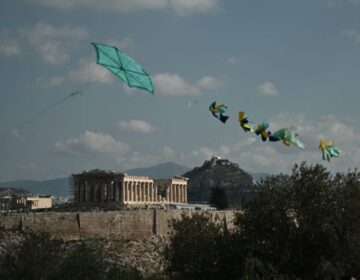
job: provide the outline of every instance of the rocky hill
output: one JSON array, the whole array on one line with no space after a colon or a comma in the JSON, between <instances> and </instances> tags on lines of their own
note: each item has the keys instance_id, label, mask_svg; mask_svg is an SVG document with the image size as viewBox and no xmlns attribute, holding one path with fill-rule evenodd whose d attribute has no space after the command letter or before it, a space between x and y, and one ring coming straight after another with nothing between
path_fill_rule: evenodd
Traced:
<instances>
[{"instance_id":1,"label":"rocky hill","mask_svg":"<svg viewBox=\"0 0 360 280\"><path fill-rule=\"evenodd\" d=\"M211 189L215 187L221 187L225 189L230 206L240 206L243 199L248 199L254 186L254 181L251 175L250 175L243 170L235 163L233 163L226 159L221 159L217 157L212 157L212 159L205 161L201 167L197 167L183 174L183 176L189 178L188 185L188 198L189 202L208 202L210 198Z\"/></svg>"}]
</instances>

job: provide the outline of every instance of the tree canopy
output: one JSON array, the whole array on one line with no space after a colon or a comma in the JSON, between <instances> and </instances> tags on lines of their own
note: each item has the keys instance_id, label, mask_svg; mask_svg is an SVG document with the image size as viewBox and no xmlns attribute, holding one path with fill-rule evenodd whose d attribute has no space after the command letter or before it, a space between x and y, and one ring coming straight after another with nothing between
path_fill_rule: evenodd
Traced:
<instances>
[{"instance_id":1,"label":"tree canopy","mask_svg":"<svg viewBox=\"0 0 360 280\"><path fill-rule=\"evenodd\" d=\"M170 276L174 279L201 279L200 275L221 275L229 279L350 279L350 277L360 278L360 174L357 170L332 175L323 165L310 165L303 163L294 167L290 175L281 174L268 177L260 183L252 199L245 205L242 213L236 214L234 231L228 231L225 225L215 223L208 214L199 214L172 221L173 232L171 238L171 242L166 251L167 268Z\"/></svg>"}]
</instances>

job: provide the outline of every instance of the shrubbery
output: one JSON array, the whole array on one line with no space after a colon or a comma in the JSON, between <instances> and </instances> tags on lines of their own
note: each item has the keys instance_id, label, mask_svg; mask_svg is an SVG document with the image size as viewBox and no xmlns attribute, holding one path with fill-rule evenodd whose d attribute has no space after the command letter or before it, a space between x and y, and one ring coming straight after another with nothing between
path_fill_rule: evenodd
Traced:
<instances>
[{"instance_id":1,"label":"shrubbery","mask_svg":"<svg viewBox=\"0 0 360 280\"><path fill-rule=\"evenodd\" d=\"M132 280L143 279L140 273L136 270L132 268L126 268L106 262L101 248L92 247L84 243L75 243L71 246L67 245L61 240L51 239L49 235L45 233L29 233L24 234L22 241L8 250L0 263L0 279L3 280L67 280L113 280L117 279Z\"/></svg>"},{"instance_id":2,"label":"shrubbery","mask_svg":"<svg viewBox=\"0 0 360 280\"><path fill-rule=\"evenodd\" d=\"M253 198L244 208L243 214L236 214L235 231L229 232L224 225L213 223L209 214L198 214L191 217L184 215L183 220L172 220L173 233L165 254L168 276L173 279L205 279L211 277L229 279L345 279L351 276L360 279L360 173L355 170L333 176L321 165L308 166L304 163L293 167L292 175L280 175L268 177L257 188Z\"/></svg>"}]
</instances>

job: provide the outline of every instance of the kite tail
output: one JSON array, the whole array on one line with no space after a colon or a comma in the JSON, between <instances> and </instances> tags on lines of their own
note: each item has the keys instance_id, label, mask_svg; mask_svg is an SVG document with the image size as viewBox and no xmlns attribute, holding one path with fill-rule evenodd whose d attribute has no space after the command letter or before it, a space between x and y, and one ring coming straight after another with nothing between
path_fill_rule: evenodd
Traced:
<instances>
[{"instance_id":1,"label":"kite tail","mask_svg":"<svg viewBox=\"0 0 360 280\"><path fill-rule=\"evenodd\" d=\"M269 138L268 138L270 142L276 142L281 140L277 137L270 134L272 133L269 133Z\"/></svg>"},{"instance_id":2,"label":"kite tail","mask_svg":"<svg viewBox=\"0 0 360 280\"><path fill-rule=\"evenodd\" d=\"M226 123L226 121L227 121L229 117L227 116L223 116L225 115L220 114L220 118L219 118L221 122Z\"/></svg>"}]
</instances>

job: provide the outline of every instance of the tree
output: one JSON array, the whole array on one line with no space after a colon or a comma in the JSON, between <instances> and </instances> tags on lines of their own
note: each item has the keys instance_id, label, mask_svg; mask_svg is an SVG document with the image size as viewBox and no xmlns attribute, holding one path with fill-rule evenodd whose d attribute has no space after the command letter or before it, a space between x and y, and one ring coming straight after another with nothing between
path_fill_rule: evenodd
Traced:
<instances>
[{"instance_id":1,"label":"tree","mask_svg":"<svg viewBox=\"0 0 360 280\"><path fill-rule=\"evenodd\" d=\"M220 223L216 223L212 221L212 217L210 213L203 213L199 214L195 213L192 217L184 214L182 215L182 219L176 220L175 219L170 222L172 230L169 244L165 249L166 272L171 279L207 279L211 276L212 280L215 276L222 277L226 276L226 279L237 279L233 276L239 274L236 265L240 259L233 257L233 252L229 243L233 243L231 236L224 225Z\"/></svg>"},{"instance_id":2,"label":"tree","mask_svg":"<svg viewBox=\"0 0 360 280\"><path fill-rule=\"evenodd\" d=\"M321 165L308 165L303 163L299 165L295 165L291 175L280 175L268 177L258 188L253 198L245 208L243 215L238 215L235 223L248 255L265 264L269 264L276 271L291 278L308 279L339 279L345 275L360 276L359 266L360 262L360 218L358 214L360 209L360 176L358 172L339 173L334 177Z\"/></svg>"},{"instance_id":3,"label":"tree","mask_svg":"<svg viewBox=\"0 0 360 280\"><path fill-rule=\"evenodd\" d=\"M329 279L349 279L353 277L360 280L360 173L356 170L333 175L323 166L303 163L294 167L290 175L281 174L267 178L257 187L253 197L244 207L243 211L236 214L235 229L229 232L224 225L212 223L211 214L196 214L192 216L183 216L183 220L175 220L171 222L172 229L171 242L167 247L165 256L169 277L175 279L203 279L207 278L242 279L274 279L291 280L308 279L312 280Z\"/></svg>"},{"instance_id":4,"label":"tree","mask_svg":"<svg viewBox=\"0 0 360 280\"><path fill-rule=\"evenodd\" d=\"M215 206L216 208L220 210L227 209L228 207L228 201L226 193L226 190L222 187L218 187L218 186L211 189L210 204L211 206Z\"/></svg>"},{"instance_id":5,"label":"tree","mask_svg":"<svg viewBox=\"0 0 360 280\"><path fill-rule=\"evenodd\" d=\"M0 279L6 280L15 279L31 280L34 279L52 279L58 271L61 261L63 252L63 242L59 240L51 239L49 235L45 233L35 233L29 232L24 234L23 238L18 245L12 248L6 252L5 256L0 265Z\"/></svg>"}]
</instances>

